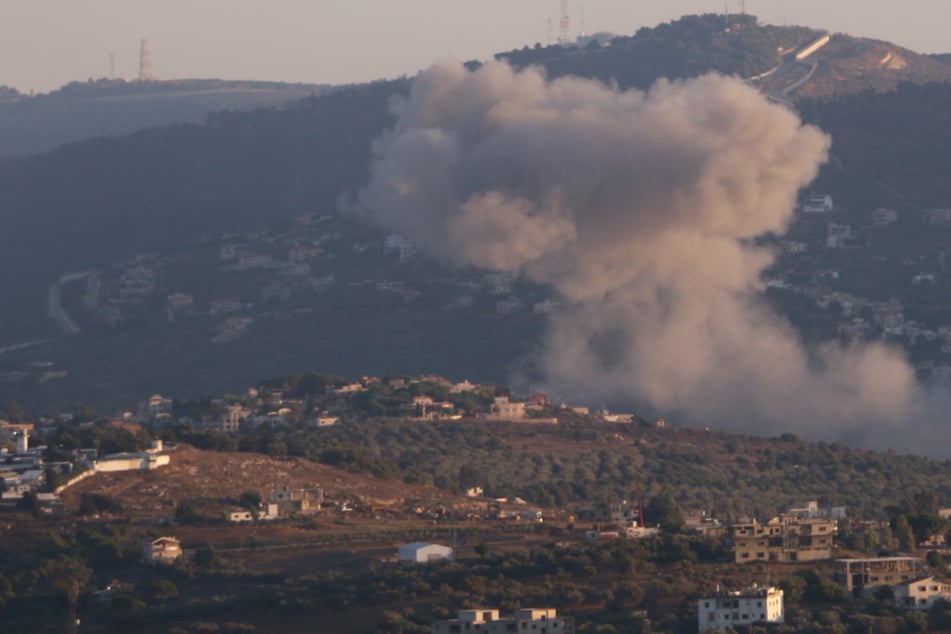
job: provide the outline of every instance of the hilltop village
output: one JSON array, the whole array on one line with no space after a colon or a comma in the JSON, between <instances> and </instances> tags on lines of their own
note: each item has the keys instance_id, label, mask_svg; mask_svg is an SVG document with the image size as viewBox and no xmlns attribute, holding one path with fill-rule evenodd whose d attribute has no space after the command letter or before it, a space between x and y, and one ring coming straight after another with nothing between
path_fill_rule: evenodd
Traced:
<instances>
[{"instance_id":1,"label":"hilltop village","mask_svg":"<svg viewBox=\"0 0 951 634\"><path fill-rule=\"evenodd\" d=\"M0 374L0 389L34 401L56 400L65 388L79 403L115 399L114 392L100 393L109 373L140 361L153 369L130 371L126 392L148 390L153 373L178 393L194 394L196 386L176 379L175 364L206 362L217 368L210 374L226 385L248 380L241 361L250 355L270 359L281 356L293 367L310 367L301 352L311 345L331 356L357 348L371 357L376 346L399 345L375 324L372 337L359 328L340 329L346 318L333 308L352 305L366 328L384 313L393 330L419 328L415 337L461 341L485 327L497 332L468 364L480 371L528 350L560 300L553 292L511 274L441 269L401 234L383 234L353 225L337 215L304 213L285 226L211 238L176 251L141 255L99 269L65 273L47 291L47 311L65 335L110 332L151 351L142 360L117 343L115 349L99 339L94 360L81 345L65 357L29 358L29 350L4 350L11 361ZM943 233L951 224L951 211L943 209L848 208L822 193L803 197L788 235L761 244L779 255L762 280L766 296L798 328L806 341L882 340L904 348L922 381L946 382L951 364L951 316L940 293L947 281ZM441 364L445 359L435 352L432 358L414 360L419 364ZM160 343L171 332L181 341L172 347ZM17 344L29 348L43 341Z\"/></svg>"},{"instance_id":2,"label":"hilltop village","mask_svg":"<svg viewBox=\"0 0 951 634\"><path fill-rule=\"evenodd\" d=\"M307 561L336 580L305 613L346 616L353 601L378 621L345 631L457 632L466 630L645 631L699 632L746 628L805 632L819 610L845 627L855 623L887 623L893 632L936 626L951 620L951 590L945 558L951 509L942 508L943 494L923 488L877 514L866 516L867 502L842 496L830 507L813 500L761 515L763 506L700 508L685 495L684 482L668 470L665 482L611 465L605 447L613 447L620 461L679 463L669 447L738 441L707 430L687 430L663 420L554 403L542 392L521 398L506 388L429 376L350 379L325 375L295 375L264 382L242 394L186 402L156 395L111 418L82 407L69 414L29 421L0 421L3 503L0 519L8 537L1 583L14 616L24 603L60 592L28 571L39 564L77 580L79 593L66 596L98 628L155 618L193 632L185 606L203 606L204 585L222 577L246 578L254 570L280 570L284 584L304 583L292 561ZM408 575L419 583L456 587L459 594L416 591L413 610L395 610L375 595L361 595L337 604L351 579L391 588L388 596L403 596L392 575ZM559 469L555 453L575 452L578 464L601 461L599 481L619 486L584 494L587 477L575 466L575 492L549 491L532 483L549 468ZM529 592L527 583L553 566L560 569L561 591ZM216 631L270 630L253 613L240 611L243 621L219 622ZM254 577L251 586L228 596L274 591L265 578ZM475 585L483 575L501 579L500 594ZM723 458L750 472L740 454L757 455L748 449ZM808 445L791 435L775 441L805 451ZM506 467L482 465L484 446ZM60 547L44 543L49 529L59 534ZM365 439L358 445L347 444L349 431ZM525 488L506 481L509 468ZM451 445L468 458L454 460ZM794 462L809 464L805 452Z\"/></svg>"}]
</instances>

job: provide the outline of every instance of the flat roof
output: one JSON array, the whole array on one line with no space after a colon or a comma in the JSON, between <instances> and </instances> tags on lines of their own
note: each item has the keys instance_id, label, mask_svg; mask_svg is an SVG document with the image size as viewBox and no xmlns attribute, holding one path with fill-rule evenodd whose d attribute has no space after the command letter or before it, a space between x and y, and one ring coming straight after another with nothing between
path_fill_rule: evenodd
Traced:
<instances>
[{"instance_id":1,"label":"flat roof","mask_svg":"<svg viewBox=\"0 0 951 634\"><path fill-rule=\"evenodd\" d=\"M849 558L837 559L834 561L841 562L857 563L862 562L879 562L902 561L912 561L923 562L923 560L919 558L907 556L901 556L899 557L864 558Z\"/></svg>"}]
</instances>

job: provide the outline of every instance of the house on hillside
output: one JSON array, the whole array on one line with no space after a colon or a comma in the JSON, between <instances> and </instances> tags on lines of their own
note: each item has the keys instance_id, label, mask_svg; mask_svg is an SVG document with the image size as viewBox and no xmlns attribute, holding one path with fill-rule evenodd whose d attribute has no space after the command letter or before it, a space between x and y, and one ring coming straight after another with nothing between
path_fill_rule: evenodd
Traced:
<instances>
[{"instance_id":1,"label":"house on hillside","mask_svg":"<svg viewBox=\"0 0 951 634\"><path fill-rule=\"evenodd\" d=\"M400 561L410 561L420 563L453 559L453 549L449 547L436 544L431 544L420 542L416 542L399 547L398 556Z\"/></svg>"},{"instance_id":2,"label":"house on hillside","mask_svg":"<svg viewBox=\"0 0 951 634\"><path fill-rule=\"evenodd\" d=\"M507 396L499 396L494 399L494 403L488 418L496 420L522 420L525 416L525 402L512 402Z\"/></svg>"},{"instance_id":3,"label":"house on hillside","mask_svg":"<svg viewBox=\"0 0 951 634\"><path fill-rule=\"evenodd\" d=\"M810 214L814 214L831 212L834 208L833 200L830 195L813 195L803 204L801 209L803 213Z\"/></svg>"},{"instance_id":4,"label":"house on hillside","mask_svg":"<svg viewBox=\"0 0 951 634\"><path fill-rule=\"evenodd\" d=\"M923 211L923 218L926 225L931 226L947 226L951 225L951 208L936 208Z\"/></svg>"},{"instance_id":5,"label":"house on hillside","mask_svg":"<svg viewBox=\"0 0 951 634\"><path fill-rule=\"evenodd\" d=\"M278 515L284 517L298 513L303 514L311 514L319 511L323 502L324 497L322 488L302 489L293 489L286 486L272 491L269 496L269 504L276 505Z\"/></svg>"},{"instance_id":6,"label":"house on hillside","mask_svg":"<svg viewBox=\"0 0 951 634\"><path fill-rule=\"evenodd\" d=\"M145 541L143 548L144 562L156 565L160 564L169 565L173 564L183 553L179 540L173 537L163 536L151 541Z\"/></svg>"},{"instance_id":7,"label":"house on hillside","mask_svg":"<svg viewBox=\"0 0 951 634\"><path fill-rule=\"evenodd\" d=\"M887 226L897 222L898 218L898 213L894 210L886 208L879 208L872 212L871 217L872 224L876 226Z\"/></svg>"},{"instance_id":8,"label":"house on hillside","mask_svg":"<svg viewBox=\"0 0 951 634\"><path fill-rule=\"evenodd\" d=\"M702 597L698 601L698 632L717 632L727 630L732 631L741 626L748 627L755 623L784 623L784 609L783 590L772 587L759 587L755 586L741 591L719 592L711 596Z\"/></svg>"},{"instance_id":9,"label":"house on hillside","mask_svg":"<svg viewBox=\"0 0 951 634\"><path fill-rule=\"evenodd\" d=\"M880 558L850 559L839 559L835 561L836 567L833 580L843 586L852 597L858 599L870 596L883 586L895 586L902 583L922 578L927 567L923 561L912 557L882 557Z\"/></svg>"},{"instance_id":10,"label":"house on hillside","mask_svg":"<svg viewBox=\"0 0 951 634\"><path fill-rule=\"evenodd\" d=\"M933 576L927 576L917 579L904 581L891 587L897 605L907 609L928 610L938 602L951 602L951 585L937 579Z\"/></svg>"},{"instance_id":11,"label":"house on hillside","mask_svg":"<svg viewBox=\"0 0 951 634\"><path fill-rule=\"evenodd\" d=\"M456 634L462 632L478 631L488 634L501 634L511 632L535 632L553 634L564 632L569 633L574 631L574 620L570 617L559 617L555 608L527 608L517 610L512 617L500 617L499 610L480 608L458 611L457 618L433 622L430 629L433 634Z\"/></svg>"},{"instance_id":12,"label":"house on hillside","mask_svg":"<svg viewBox=\"0 0 951 634\"><path fill-rule=\"evenodd\" d=\"M824 519L799 519L792 516L786 515L770 519L766 524L756 521L734 524L732 528L733 546L736 564L754 561L785 562L822 560L831 558L838 526L836 520Z\"/></svg>"}]
</instances>

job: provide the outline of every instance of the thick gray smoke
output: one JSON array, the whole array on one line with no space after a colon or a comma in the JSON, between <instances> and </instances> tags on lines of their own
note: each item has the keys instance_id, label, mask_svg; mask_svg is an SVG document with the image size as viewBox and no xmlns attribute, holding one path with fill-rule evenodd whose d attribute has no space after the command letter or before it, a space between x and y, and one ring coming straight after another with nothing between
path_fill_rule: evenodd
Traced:
<instances>
[{"instance_id":1,"label":"thick gray smoke","mask_svg":"<svg viewBox=\"0 0 951 634\"><path fill-rule=\"evenodd\" d=\"M490 63L471 73L458 63L442 63L418 75L407 98L395 104L396 127L377 141L371 177L358 200L384 226L403 233L427 251L448 262L518 273L553 288L561 297L561 309L553 315L538 363L552 394L593 403L648 403L660 411L677 411L691 422L767 433L787 431L864 441L864 429L896 430L918 398L913 373L901 354L882 345L829 345L806 350L790 325L763 302L761 276L774 254L753 245L753 237L786 231L798 191L812 180L828 154L829 138L738 80L714 75L681 82L659 81L649 92L623 91L577 77L548 81L540 70L515 71L503 63Z\"/></svg>"}]
</instances>

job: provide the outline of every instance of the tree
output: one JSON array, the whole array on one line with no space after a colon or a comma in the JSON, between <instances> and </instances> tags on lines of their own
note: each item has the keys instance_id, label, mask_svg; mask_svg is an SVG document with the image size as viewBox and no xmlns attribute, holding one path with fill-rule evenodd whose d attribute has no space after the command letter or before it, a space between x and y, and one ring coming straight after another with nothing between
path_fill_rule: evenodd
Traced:
<instances>
[{"instance_id":1,"label":"tree","mask_svg":"<svg viewBox=\"0 0 951 634\"><path fill-rule=\"evenodd\" d=\"M242 493L239 500L239 504L250 511L255 520L257 520L261 503L261 497L259 492L250 490Z\"/></svg>"},{"instance_id":2,"label":"tree","mask_svg":"<svg viewBox=\"0 0 951 634\"><path fill-rule=\"evenodd\" d=\"M32 511L37 508L37 501L35 493L31 491L26 491L16 503L16 509L23 510Z\"/></svg>"},{"instance_id":3,"label":"tree","mask_svg":"<svg viewBox=\"0 0 951 634\"><path fill-rule=\"evenodd\" d=\"M31 576L33 582L38 590L48 592L52 594L61 593L65 595L68 603L69 611L67 618L67 632L75 632L77 623L77 607L79 595L92 576L92 570L80 559L62 556L56 559L43 560Z\"/></svg>"},{"instance_id":4,"label":"tree","mask_svg":"<svg viewBox=\"0 0 951 634\"><path fill-rule=\"evenodd\" d=\"M908 518L904 515L900 515L893 523L893 530L901 548L910 551L915 551L916 545L915 536L909 523Z\"/></svg>"},{"instance_id":5,"label":"tree","mask_svg":"<svg viewBox=\"0 0 951 634\"><path fill-rule=\"evenodd\" d=\"M798 575L793 575L783 579L780 583L780 587L783 589L785 601L793 605L801 603L805 594L806 586L806 580L802 577Z\"/></svg>"},{"instance_id":6,"label":"tree","mask_svg":"<svg viewBox=\"0 0 951 634\"><path fill-rule=\"evenodd\" d=\"M671 494L665 490L650 499L644 509L645 523L660 525L664 531L675 532L679 531L684 521L683 513L679 506Z\"/></svg>"},{"instance_id":7,"label":"tree","mask_svg":"<svg viewBox=\"0 0 951 634\"><path fill-rule=\"evenodd\" d=\"M862 531L861 535L862 539L862 548L866 553L873 554L877 551L880 544L878 531L874 527L866 526Z\"/></svg>"}]
</instances>

